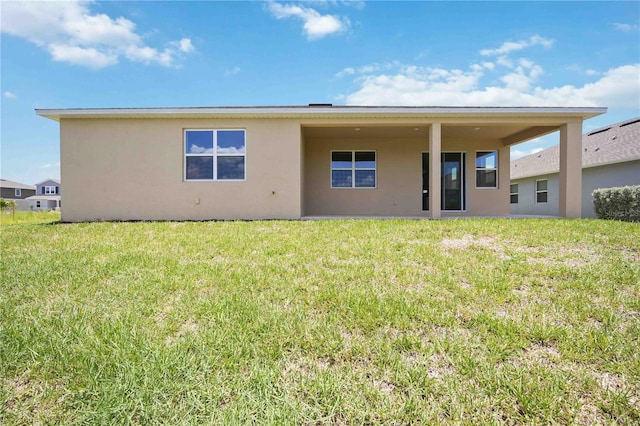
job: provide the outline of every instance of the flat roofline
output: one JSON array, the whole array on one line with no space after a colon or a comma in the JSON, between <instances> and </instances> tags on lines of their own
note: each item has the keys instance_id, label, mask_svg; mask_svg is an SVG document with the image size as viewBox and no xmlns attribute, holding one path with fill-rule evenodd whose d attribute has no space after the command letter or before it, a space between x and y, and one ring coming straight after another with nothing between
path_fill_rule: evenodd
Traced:
<instances>
[{"instance_id":1,"label":"flat roofline","mask_svg":"<svg viewBox=\"0 0 640 426\"><path fill-rule=\"evenodd\" d=\"M410 117L423 118L434 117L477 116L571 116L585 119L606 113L608 108L602 107L486 107L468 106L462 107L454 106L314 106L235 106L213 107L163 107L141 108L74 108L52 109L35 109L37 115L58 121L63 118L136 118L227 117L281 118L312 117L377 117L381 115L386 115L390 117Z\"/></svg>"}]
</instances>

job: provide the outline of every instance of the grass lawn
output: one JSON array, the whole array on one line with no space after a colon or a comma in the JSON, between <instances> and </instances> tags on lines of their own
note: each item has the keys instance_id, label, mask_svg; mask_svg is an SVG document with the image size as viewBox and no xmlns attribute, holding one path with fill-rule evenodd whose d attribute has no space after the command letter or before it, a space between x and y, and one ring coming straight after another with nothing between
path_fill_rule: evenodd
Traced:
<instances>
[{"instance_id":1,"label":"grass lawn","mask_svg":"<svg viewBox=\"0 0 640 426\"><path fill-rule=\"evenodd\" d=\"M334 424L483 423L638 424L640 420L640 224L593 220L375 220L58 224L55 216L13 222L1 216L0 345L0 424L149 423L184 424Z\"/></svg>"}]
</instances>

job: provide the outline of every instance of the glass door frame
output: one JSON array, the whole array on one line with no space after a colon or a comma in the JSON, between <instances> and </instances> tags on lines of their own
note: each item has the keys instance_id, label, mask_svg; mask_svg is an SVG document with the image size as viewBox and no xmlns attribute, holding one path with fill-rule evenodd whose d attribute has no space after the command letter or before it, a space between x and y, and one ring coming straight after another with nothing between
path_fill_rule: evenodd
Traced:
<instances>
[{"instance_id":1,"label":"glass door frame","mask_svg":"<svg viewBox=\"0 0 640 426\"><path fill-rule=\"evenodd\" d=\"M467 212L467 198L466 200L467 193L466 189L467 185L467 167L466 163L467 159L467 151L441 151L440 171L441 175L441 212ZM460 159L461 169L461 189L460 200L462 209L458 210L444 210L444 203L445 192L444 185L444 169L443 164L444 154L460 154L462 158ZM427 157L426 167L427 165L427 186L429 182L429 151L422 151L422 172L423 176L422 183L422 197L421 195L422 212L429 212L429 207L428 202L424 210L424 194L428 194L429 188L424 189L425 153Z\"/></svg>"}]
</instances>

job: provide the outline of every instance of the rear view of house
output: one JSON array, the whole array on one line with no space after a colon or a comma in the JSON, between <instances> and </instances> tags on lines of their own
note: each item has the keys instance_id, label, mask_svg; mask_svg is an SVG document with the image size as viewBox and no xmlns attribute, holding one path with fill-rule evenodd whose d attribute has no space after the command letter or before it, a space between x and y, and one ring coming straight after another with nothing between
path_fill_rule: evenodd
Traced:
<instances>
[{"instance_id":1,"label":"rear view of house","mask_svg":"<svg viewBox=\"0 0 640 426\"><path fill-rule=\"evenodd\" d=\"M582 204L581 211L582 217L595 218L592 193L596 189L632 185L640 185L640 117L631 119L594 130L582 136ZM559 182L560 146L555 146L540 152L515 160L511 164L511 213L516 214L534 214L555 216L559 214Z\"/></svg>"},{"instance_id":2,"label":"rear view of house","mask_svg":"<svg viewBox=\"0 0 640 426\"><path fill-rule=\"evenodd\" d=\"M36 195L32 196L28 198L31 210L59 210L61 207L61 185L60 180L54 179L48 179L37 184L36 185Z\"/></svg>"},{"instance_id":3,"label":"rear view of house","mask_svg":"<svg viewBox=\"0 0 640 426\"><path fill-rule=\"evenodd\" d=\"M510 146L558 130L561 136L560 215L575 217L580 216L580 152L583 120L602 114L606 108L426 107L359 107L313 104L293 107L204 107L182 108L38 109L38 115L59 121L61 130L61 174L65 184L65 206L62 212L62 221L121 220L291 219L313 216L407 216L436 218L448 216L509 215Z\"/></svg>"}]
</instances>

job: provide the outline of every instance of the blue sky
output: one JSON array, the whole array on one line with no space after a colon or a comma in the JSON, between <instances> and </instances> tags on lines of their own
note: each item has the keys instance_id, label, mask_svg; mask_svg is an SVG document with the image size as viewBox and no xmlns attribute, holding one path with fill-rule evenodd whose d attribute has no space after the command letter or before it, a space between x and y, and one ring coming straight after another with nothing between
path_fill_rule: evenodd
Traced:
<instances>
[{"instance_id":1,"label":"blue sky","mask_svg":"<svg viewBox=\"0 0 640 426\"><path fill-rule=\"evenodd\" d=\"M34 108L197 106L344 104L359 105L608 106L608 114L585 122L584 131L640 115L640 2L366 2L362 1L254 2L132 2L31 2L3 1L1 15L1 177L30 184L59 175L59 124L35 115ZM556 135L513 147L513 156L528 154L557 143Z\"/></svg>"}]
</instances>

